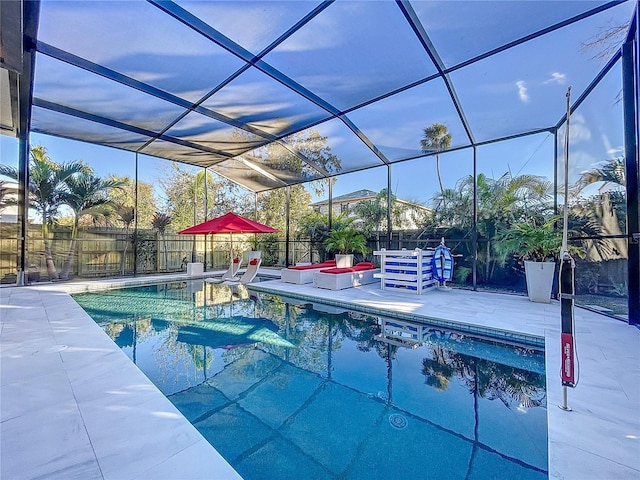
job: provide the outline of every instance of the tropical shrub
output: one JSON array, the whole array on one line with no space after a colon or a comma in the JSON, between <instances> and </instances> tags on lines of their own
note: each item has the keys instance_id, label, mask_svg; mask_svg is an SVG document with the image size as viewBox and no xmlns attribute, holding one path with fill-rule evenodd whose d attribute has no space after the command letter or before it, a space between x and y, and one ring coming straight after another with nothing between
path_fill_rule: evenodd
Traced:
<instances>
[{"instance_id":1,"label":"tropical shrub","mask_svg":"<svg viewBox=\"0 0 640 480\"><path fill-rule=\"evenodd\" d=\"M329 252L335 252L339 254L346 254L359 253L364 255L368 252L368 248L365 236L360 232L354 229L347 228L342 230L331 230L324 244Z\"/></svg>"},{"instance_id":2,"label":"tropical shrub","mask_svg":"<svg viewBox=\"0 0 640 480\"><path fill-rule=\"evenodd\" d=\"M555 224L559 219L559 217L553 217L541 225L537 225L532 222L523 222L514 224L499 237L496 242L495 249L498 254L502 264L504 263L506 256L512 254L522 260L543 261L551 260L553 261L559 256L560 248L562 244L562 234L560 230L555 228Z\"/></svg>"}]
</instances>

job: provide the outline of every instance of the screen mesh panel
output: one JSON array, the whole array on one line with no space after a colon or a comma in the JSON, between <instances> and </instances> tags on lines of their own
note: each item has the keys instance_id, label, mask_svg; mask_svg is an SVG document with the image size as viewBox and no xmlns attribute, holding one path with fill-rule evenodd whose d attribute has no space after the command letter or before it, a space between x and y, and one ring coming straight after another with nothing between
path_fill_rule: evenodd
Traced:
<instances>
[{"instance_id":1,"label":"screen mesh panel","mask_svg":"<svg viewBox=\"0 0 640 480\"><path fill-rule=\"evenodd\" d=\"M635 2L567 1L502 2L498 1L339 1L335 2L183 1L72 2L43 0L40 11L32 117L32 131L130 150L208 168L256 192L430 155L420 147L424 128L436 123L444 124L451 135L450 150L555 128L565 113L565 92L571 84L573 99L583 94L621 44L624 34L610 39L605 60L583 47L604 29L630 21Z\"/></svg>"}]
</instances>

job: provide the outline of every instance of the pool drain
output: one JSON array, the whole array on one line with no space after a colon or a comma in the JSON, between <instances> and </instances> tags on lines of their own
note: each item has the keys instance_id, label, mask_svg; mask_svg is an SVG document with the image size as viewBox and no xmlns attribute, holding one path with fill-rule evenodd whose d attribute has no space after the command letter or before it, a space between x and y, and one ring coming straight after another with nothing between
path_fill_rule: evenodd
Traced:
<instances>
[{"instance_id":1,"label":"pool drain","mask_svg":"<svg viewBox=\"0 0 640 480\"><path fill-rule=\"evenodd\" d=\"M407 426L408 422L406 418L403 416L399 414L392 414L389 418L389 422L393 428L398 429L403 429Z\"/></svg>"}]
</instances>

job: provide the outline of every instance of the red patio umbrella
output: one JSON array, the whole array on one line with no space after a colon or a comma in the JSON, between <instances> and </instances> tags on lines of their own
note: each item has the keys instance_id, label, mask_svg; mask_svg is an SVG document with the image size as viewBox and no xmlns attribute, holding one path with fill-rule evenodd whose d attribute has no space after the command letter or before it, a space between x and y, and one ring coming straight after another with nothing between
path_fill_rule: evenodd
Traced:
<instances>
[{"instance_id":1,"label":"red patio umbrella","mask_svg":"<svg viewBox=\"0 0 640 480\"><path fill-rule=\"evenodd\" d=\"M221 216L188 228L178 232L180 234L205 234L228 233L276 233L278 230L232 212L229 212Z\"/></svg>"},{"instance_id":2,"label":"red patio umbrella","mask_svg":"<svg viewBox=\"0 0 640 480\"><path fill-rule=\"evenodd\" d=\"M227 233L231 235L231 253L233 257L233 247L232 243L233 234L266 233L277 233L279 230L234 213L229 212L221 216L177 232L180 234L210 234Z\"/></svg>"}]
</instances>

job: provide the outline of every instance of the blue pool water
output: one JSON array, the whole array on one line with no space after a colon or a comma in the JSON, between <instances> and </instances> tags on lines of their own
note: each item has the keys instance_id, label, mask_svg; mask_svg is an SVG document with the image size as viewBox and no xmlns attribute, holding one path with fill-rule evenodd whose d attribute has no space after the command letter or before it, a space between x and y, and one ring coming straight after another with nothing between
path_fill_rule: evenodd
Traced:
<instances>
[{"instance_id":1,"label":"blue pool water","mask_svg":"<svg viewBox=\"0 0 640 480\"><path fill-rule=\"evenodd\" d=\"M546 395L543 352L529 346L509 345L435 327L328 308L273 295L255 294L241 286L210 285L195 281L74 295L76 300L245 479L468 479L547 479Z\"/></svg>"}]
</instances>

